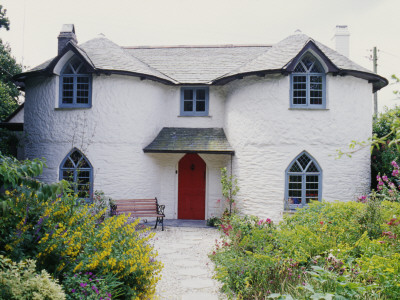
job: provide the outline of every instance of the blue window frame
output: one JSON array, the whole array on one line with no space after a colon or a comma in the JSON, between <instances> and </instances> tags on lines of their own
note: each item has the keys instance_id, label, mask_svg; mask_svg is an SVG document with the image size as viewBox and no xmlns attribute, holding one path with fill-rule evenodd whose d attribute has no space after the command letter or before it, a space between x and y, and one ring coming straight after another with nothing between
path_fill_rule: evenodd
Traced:
<instances>
[{"instance_id":1,"label":"blue window frame","mask_svg":"<svg viewBox=\"0 0 400 300\"><path fill-rule=\"evenodd\" d=\"M180 116L208 116L209 104L209 87L181 87L181 95Z\"/></svg>"},{"instance_id":2,"label":"blue window frame","mask_svg":"<svg viewBox=\"0 0 400 300\"><path fill-rule=\"evenodd\" d=\"M91 200L93 193L93 170L92 166L87 158L78 149L74 148L70 152L63 160L60 166L60 180L64 179L65 180L71 183L71 187L80 199Z\"/></svg>"},{"instance_id":3,"label":"blue window frame","mask_svg":"<svg viewBox=\"0 0 400 300\"><path fill-rule=\"evenodd\" d=\"M307 152L303 152L294 159L286 170L286 176L285 199L287 204L285 208L288 209L296 209L307 205L312 200L316 200L321 201L322 183L322 171L316 160L311 157Z\"/></svg>"},{"instance_id":4,"label":"blue window frame","mask_svg":"<svg viewBox=\"0 0 400 300\"><path fill-rule=\"evenodd\" d=\"M59 107L72 108L84 108L91 107L92 81L92 76L88 73L86 69L85 64L76 57L73 57L63 68L60 77L60 98Z\"/></svg>"},{"instance_id":5,"label":"blue window frame","mask_svg":"<svg viewBox=\"0 0 400 300\"><path fill-rule=\"evenodd\" d=\"M293 73L291 75L291 100L290 104L291 108L317 108L324 109L326 106L325 93L326 95L326 78L324 69L319 61L310 53L306 53L300 60L294 69Z\"/></svg>"}]
</instances>

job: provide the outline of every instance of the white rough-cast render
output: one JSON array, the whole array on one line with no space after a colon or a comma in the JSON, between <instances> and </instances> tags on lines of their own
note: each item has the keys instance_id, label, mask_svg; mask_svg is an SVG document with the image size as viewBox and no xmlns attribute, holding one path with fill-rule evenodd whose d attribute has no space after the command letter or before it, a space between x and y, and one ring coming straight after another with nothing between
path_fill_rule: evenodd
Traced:
<instances>
[{"instance_id":1,"label":"white rough-cast render","mask_svg":"<svg viewBox=\"0 0 400 300\"><path fill-rule=\"evenodd\" d=\"M93 81L92 108L83 109L68 109L58 108L58 77L38 77L27 80L26 85L25 120L26 138L25 145L27 158L45 158L47 167L40 178L47 182L59 181L59 170L61 162L74 147L82 151L92 164L94 175L94 190L103 190L107 196L116 199L158 197L160 204L166 204L166 218L177 218L177 176L176 172L179 160L184 154L145 154L142 149L152 141L163 127L224 127L224 105L225 95L223 87L210 87L209 117L180 117L180 86L169 86L147 80L141 80L137 77L117 75L94 75ZM206 218L220 214L223 207L218 200L222 199L220 179L220 168L227 165L230 160L230 155L200 154L207 166L206 199Z\"/></svg>"},{"instance_id":2,"label":"white rough-cast render","mask_svg":"<svg viewBox=\"0 0 400 300\"><path fill-rule=\"evenodd\" d=\"M371 84L364 80L349 76L342 77L327 75L326 81L327 93L327 108L323 110L290 109L290 76L276 75L262 78L256 76L230 83L227 87L225 122L225 130L228 139L235 151L233 162L233 173L237 176L240 189L237 199L243 213L278 219L282 217L285 189L285 170L296 156L306 150L318 163L322 170L322 198L328 201L350 201L367 192L370 184L370 156L368 147L356 153L350 158L336 159L335 149L347 150L351 140L366 141L371 135L372 118L371 113Z\"/></svg>"}]
</instances>

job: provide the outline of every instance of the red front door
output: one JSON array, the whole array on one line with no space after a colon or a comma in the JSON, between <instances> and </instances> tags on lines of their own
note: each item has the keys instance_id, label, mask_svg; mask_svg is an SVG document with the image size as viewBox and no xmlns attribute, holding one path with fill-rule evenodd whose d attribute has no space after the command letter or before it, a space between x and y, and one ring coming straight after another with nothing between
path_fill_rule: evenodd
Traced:
<instances>
[{"instance_id":1,"label":"red front door","mask_svg":"<svg viewBox=\"0 0 400 300\"><path fill-rule=\"evenodd\" d=\"M205 190L206 164L198 154L187 154L179 161L178 190L178 219L186 219L205 220Z\"/></svg>"}]
</instances>

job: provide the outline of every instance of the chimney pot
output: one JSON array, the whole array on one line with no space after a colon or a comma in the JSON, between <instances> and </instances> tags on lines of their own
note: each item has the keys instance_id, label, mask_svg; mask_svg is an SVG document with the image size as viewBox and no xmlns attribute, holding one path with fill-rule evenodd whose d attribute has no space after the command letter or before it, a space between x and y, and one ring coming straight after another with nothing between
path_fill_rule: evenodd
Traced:
<instances>
[{"instance_id":1,"label":"chimney pot","mask_svg":"<svg viewBox=\"0 0 400 300\"><path fill-rule=\"evenodd\" d=\"M75 33L75 29L74 24L64 24L61 29L60 33L58 37L58 56L69 42L72 42L76 44L77 44L77 39Z\"/></svg>"}]
</instances>

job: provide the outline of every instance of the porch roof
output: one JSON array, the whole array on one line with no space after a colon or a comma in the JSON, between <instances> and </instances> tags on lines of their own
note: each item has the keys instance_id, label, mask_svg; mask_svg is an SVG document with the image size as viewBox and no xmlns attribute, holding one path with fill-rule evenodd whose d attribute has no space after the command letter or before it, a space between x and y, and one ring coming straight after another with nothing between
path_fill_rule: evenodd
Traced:
<instances>
[{"instance_id":1,"label":"porch roof","mask_svg":"<svg viewBox=\"0 0 400 300\"><path fill-rule=\"evenodd\" d=\"M234 150L229 143L222 128L188 128L168 127L164 127L157 136L148 146L142 150L146 153L198 153L221 154L234 154Z\"/></svg>"}]
</instances>

